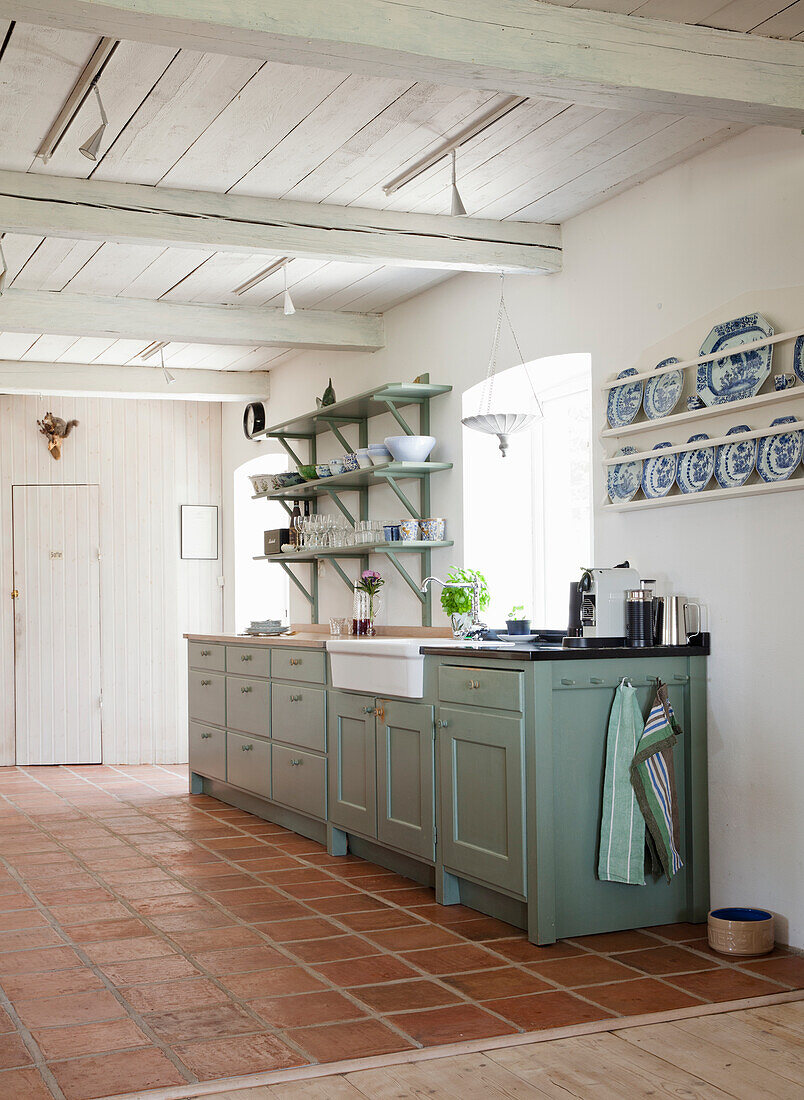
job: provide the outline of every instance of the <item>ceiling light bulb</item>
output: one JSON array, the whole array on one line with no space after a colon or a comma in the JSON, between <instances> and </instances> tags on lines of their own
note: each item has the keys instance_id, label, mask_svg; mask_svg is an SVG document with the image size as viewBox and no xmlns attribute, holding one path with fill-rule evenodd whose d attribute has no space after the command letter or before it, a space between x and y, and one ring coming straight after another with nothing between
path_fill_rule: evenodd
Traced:
<instances>
[{"instance_id":1,"label":"ceiling light bulb","mask_svg":"<svg viewBox=\"0 0 804 1100\"><path fill-rule=\"evenodd\" d=\"M108 124L108 120L104 110L98 86L95 83L94 88L101 116L101 124L86 142L80 146L79 152L88 159L94 162L97 161L101 143L105 133Z\"/></svg>"},{"instance_id":2,"label":"ceiling light bulb","mask_svg":"<svg viewBox=\"0 0 804 1100\"><path fill-rule=\"evenodd\" d=\"M294 315L296 311L288 287L287 263L284 268L284 286L283 307L283 311L286 316Z\"/></svg>"},{"instance_id":3,"label":"ceiling light bulb","mask_svg":"<svg viewBox=\"0 0 804 1100\"><path fill-rule=\"evenodd\" d=\"M2 246L2 234L0 234L0 295L2 295L6 287L7 281L8 271L4 253Z\"/></svg>"},{"instance_id":4,"label":"ceiling light bulb","mask_svg":"<svg viewBox=\"0 0 804 1100\"><path fill-rule=\"evenodd\" d=\"M165 381L169 385L176 381L175 377L169 372L165 365L164 358L163 349L159 348L160 352L161 366Z\"/></svg>"},{"instance_id":5,"label":"ceiling light bulb","mask_svg":"<svg viewBox=\"0 0 804 1100\"><path fill-rule=\"evenodd\" d=\"M467 212L457 187L456 176L456 150L453 148L451 156L452 165L451 172L451 216L456 217L460 217L467 216Z\"/></svg>"}]
</instances>

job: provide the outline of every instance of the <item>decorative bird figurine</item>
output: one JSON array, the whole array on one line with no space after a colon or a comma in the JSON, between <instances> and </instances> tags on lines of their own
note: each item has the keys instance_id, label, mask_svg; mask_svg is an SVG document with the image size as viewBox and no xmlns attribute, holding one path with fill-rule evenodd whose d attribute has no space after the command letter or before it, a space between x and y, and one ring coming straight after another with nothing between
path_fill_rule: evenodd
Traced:
<instances>
[{"instance_id":1,"label":"decorative bird figurine","mask_svg":"<svg viewBox=\"0 0 804 1100\"><path fill-rule=\"evenodd\" d=\"M332 380L330 376L328 385L324 392L321 402L322 406L328 406L334 404L336 401L336 396L332 384Z\"/></svg>"}]
</instances>

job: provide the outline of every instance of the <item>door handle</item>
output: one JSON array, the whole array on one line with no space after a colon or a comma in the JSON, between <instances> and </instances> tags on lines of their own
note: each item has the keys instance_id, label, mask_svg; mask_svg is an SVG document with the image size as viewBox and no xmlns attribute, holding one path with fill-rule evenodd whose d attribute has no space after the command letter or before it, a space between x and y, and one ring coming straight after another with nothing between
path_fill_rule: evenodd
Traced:
<instances>
[{"instance_id":1,"label":"door handle","mask_svg":"<svg viewBox=\"0 0 804 1100\"><path fill-rule=\"evenodd\" d=\"M212 736L211 732L202 732L201 735L201 739L208 739L212 737Z\"/></svg>"},{"instance_id":2,"label":"door handle","mask_svg":"<svg viewBox=\"0 0 804 1100\"><path fill-rule=\"evenodd\" d=\"M11 598L15 600L19 597L19 591L16 589L14 589L11 594Z\"/></svg>"},{"instance_id":3,"label":"door handle","mask_svg":"<svg viewBox=\"0 0 804 1100\"><path fill-rule=\"evenodd\" d=\"M290 766L301 766L303 762L301 759L291 759L290 762Z\"/></svg>"},{"instance_id":4,"label":"door handle","mask_svg":"<svg viewBox=\"0 0 804 1100\"><path fill-rule=\"evenodd\" d=\"M207 657L211 656L212 651L210 650L201 650L200 652L200 656L203 657Z\"/></svg>"},{"instance_id":5,"label":"door handle","mask_svg":"<svg viewBox=\"0 0 804 1100\"><path fill-rule=\"evenodd\" d=\"M297 703L302 701L302 695L289 695L289 703Z\"/></svg>"},{"instance_id":6,"label":"door handle","mask_svg":"<svg viewBox=\"0 0 804 1100\"><path fill-rule=\"evenodd\" d=\"M202 679L201 681L200 679L200 686L203 687L210 686L212 682L211 680L206 680Z\"/></svg>"},{"instance_id":7,"label":"door handle","mask_svg":"<svg viewBox=\"0 0 804 1100\"><path fill-rule=\"evenodd\" d=\"M244 686L242 687L241 688L241 693L246 694L251 692L253 687L249 686Z\"/></svg>"},{"instance_id":8,"label":"door handle","mask_svg":"<svg viewBox=\"0 0 804 1100\"><path fill-rule=\"evenodd\" d=\"M245 751L244 752L253 750L253 746L252 744L248 744L248 745L241 746L241 751Z\"/></svg>"},{"instance_id":9,"label":"door handle","mask_svg":"<svg viewBox=\"0 0 804 1100\"><path fill-rule=\"evenodd\" d=\"M363 706L362 710L364 714L371 714L375 713L375 708L371 706Z\"/></svg>"},{"instance_id":10,"label":"door handle","mask_svg":"<svg viewBox=\"0 0 804 1100\"><path fill-rule=\"evenodd\" d=\"M438 720L436 724L440 728L447 728L449 724L448 720Z\"/></svg>"},{"instance_id":11,"label":"door handle","mask_svg":"<svg viewBox=\"0 0 804 1100\"><path fill-rule=\"evenodd\" d=\"M299 658L290 658L289 663L292 666L299 666L302 664L302 660Z\"/></svg>"},{"instance_id":12,"label":"door handle","mask_svg":"<svg viewBox=\"0 0 804 1100\"><path fill-rule=\"evenodd\" d=\"M374 710L374 714L376 718L383 720L385 715L384 707L379 707Z\"/></svg>"},{"instance_id":13,"label":"door handle","mask_svg":"<svg viewBox=\"0 0 804 1100\"><path fill-rule=\"evenodd\" d=\"M240 659L243 662L251 661L252 659L252 655L250 654L241 655Z\"/></svg>"}]
</instances>

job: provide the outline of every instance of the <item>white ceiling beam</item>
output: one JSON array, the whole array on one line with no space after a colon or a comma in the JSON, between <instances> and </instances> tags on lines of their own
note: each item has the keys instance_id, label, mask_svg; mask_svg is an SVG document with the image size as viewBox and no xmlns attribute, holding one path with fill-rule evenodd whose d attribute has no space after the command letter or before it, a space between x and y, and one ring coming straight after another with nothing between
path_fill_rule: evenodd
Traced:
<instances>
[{"instance_id":1,"label":"white ceiling beam","mask_svg":"<svg viewBox=\"0 0 804 1100\"><path fill-rule=\"evenodd\" d=\"M561 235L560 226L385 211L163 188L34 174L0 171L0 228L13 232L81 239L215 249L220 251L289 256L340 261L373 262L386 265L469 271L504 271L510 273L554 272L561 269Z\"/></svg>"},{"instance_id":2,"label":"white ceiling beam","mask_svg":"<svg viewBox=\"0 0 804 1100\"><path fill-rule=\"evenodd\" d=\"M384 346L384 323L381 315L309 310L300 310L290 317L280 309L192 304L38 291L17 290L12 288L0 295L0 332L20 332L136 339L194 343L359 351L375 351Z\"/></svg>"},{"instance_id":3,"label":"white ceiling beam","mask_svg":"<svg viewBox=\"0 0 804 1100\"><path fill-rule=\"evenodd\" d=\"M57 364L45 362L0 360L0 393L18 395L136 398L222 402L240 402L263 398L268 394L268 374L264 372L232 372L191 369L174 370L175 381L168 385L160 367L98 365L94 364Z\"/></svg>"},{"instance_id":4,"label":"white ceiling beam","mask_svg":"<svg viewBox=\"0 0 804 1100\"><path fill-rule=\"evenodd\" d=\"M176 4L175 0L0 0L0 14L28 22L211 52L498 91L530 97L547 97L608 108L703 116L743 123L804 128L804 44L676 23L559 6L534 0L336 0L326 3L266 3L262 0L241 0L237 3Z\"/></svg>"}]
</instances>

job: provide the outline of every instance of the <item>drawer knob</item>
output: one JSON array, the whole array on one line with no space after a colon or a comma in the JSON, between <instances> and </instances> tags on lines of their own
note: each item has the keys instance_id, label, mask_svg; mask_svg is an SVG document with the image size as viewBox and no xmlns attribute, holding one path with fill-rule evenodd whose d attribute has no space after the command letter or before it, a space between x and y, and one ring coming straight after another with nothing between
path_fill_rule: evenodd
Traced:
<instances>
[{"instance_id":1,"label":"drawer knob","mask_svg":"<svg viewBox=\"0 0 804 1100\"><path fill-rule=\"evenodd\" d=\"M251 692L253 687L249 686L244 686L242 687L241 688L241 693L246 694Z\"/></svg>"},{"instance_id":2,"label":"drawer knob","mask_svg":"<svg viewBox=\"0 0 804 1100\"><path fill-rule=\"evenodd\" d=\"M440 728L447 728L449 724L448 720L438 720L436 724Z\"/></svg>"},{"instance_id":3,"label":"drawer knob","mask_svg":"<svg viewBox=\"0 0 804 1100\"><path fill-rule=\"evenodd\" d=\"M600 685L604 684L604 679L599 677L590 677L590 684Z\"/></svg>"},{"instance_id":4,"label":"drawer knob","mask_svg":"<svg viewBox=\"0 0 804 1100\"><path fill-rule=\"evenodd\" d=\"M375 717L381 720L384 719L385 715L384 707L377 707L374 711Z\"/></svg>"},{"instance_id":5,"label":"drawer knob","mask_svg":"<svg viewBox=\"0 0 804 1100\"><path fill-rule=\"evenodd\" d=\"M567 686L575 686L575 680L567 678L562 678L561 681L562 685Z\"/></svg>"},{"instance_id":6,"label":"drawer knob","mask_svg":"<svg viewBox=\"0 0 804 1100\"><path fill-rule=\"evenodd\" d=\"M210 650L201 650L200 652L200 656L203 657L208 657L212 655L212 651Z\"/></svg>"},{"instance_id":7,"label":"drawer knob","mask_svg":"<svg viewBox=\"0 0 804 1100\"><path fill-rule=\"evenodd\" d=\"M302 695L290 695L289 698L290 703L297 703L302 701Z\"/></svg>"},{"instance_id":8,"label":"drawer knob","mask_svg":"<svg viewBox=\"0 0 804 1100\"><path fill-rule=\"evenodd\" d=\"M375 708L371 706L363 706L362 710L364 714L375 714Z\"/></svg>"},{"instance_id":9,"label":"drawer knob","mask_svg":"<svg viewBox=\"0 0 804 1100\"><path fill-rule=\"evenodd\" d=\"M290 658L289 662L291 666L300 666L303 661L299 658Z\"/></svg>"},{"instance_id":10,"label":"drawer knob","mask_svg":"<svg viewBox=\"0 0 804 1100\"><path fill-rule=\"evenodd\" d=\"M244 752L253 750L253 746L252 744L249 744L241 746L241 751L245 751Z\"/></svg>"},{"instance_id":11,"label":"drawer knob","mask_svg":"<svg viewBox=\"0 0 804 1100\"><path fill-rule=\"evenodd\" d=\"M252 661L252 655L250 654L243 654L240 658L242 662Z\"/></svg>"},{"instance_id":12,"label":"drawer knob","mask_svg":"<svg viewBox=\"0 0 804 1100\"><path fill-rule=\"evenodd\" d=\"M674 674L674 681L685 683L689 681L689 676L681 674Z\"/></svg>"},{"instance_id":13,"label":"drawer knob","mask_svg":"<svg viewBox=\"0 0 804 1100\"><path fill-rule=\"evenodd\" d=\"M200 680L200 686L203 687L210 686L212 682L211 680L205 679L207 680L204 679Z\"/></svg>"},{"instance_id":14,"label":"drawer knob","mask_svg":"<svg viewBox=\"0 0 804 1100\"><path fill-rule=\"evenodd\" d=\"M480 686L479 681L473 680L469 680L467 687L470 689L478 689Z\"/></svg>"},{"instance_id":15,"label":"drawer knob","mask_svg":"<svg viewBox=\"0 0 804 1100\"><path fill-rule=\"evenodd\" d=\"M291 759L290 762L290 766L301 766L302 764L302 760L300 759Z\"/></svg>"},{"instance_id":16,"label":"drawer knob","mask_svg":"<svg viewBox=\"0 0 804 1100\"><path fill-rule=\"evenodd\" d=\"M201 735L201 739L208 739L212 737L212 733L210 732L202 732Z\"/></svg>"}]
</instances>

